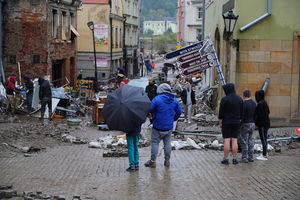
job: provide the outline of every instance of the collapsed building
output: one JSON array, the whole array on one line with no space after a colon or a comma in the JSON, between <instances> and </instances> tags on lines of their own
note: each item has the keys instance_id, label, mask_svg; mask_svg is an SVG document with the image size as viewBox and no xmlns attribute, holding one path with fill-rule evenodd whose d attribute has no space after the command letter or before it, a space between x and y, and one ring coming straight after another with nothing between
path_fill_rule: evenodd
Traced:
<instances>
[{"instance_id":1,"label":"collapsed building","mask_svg":"<svg viewBox=\"0 0 300 200\"><path fill-rule=\"evenodd\" d=\"M3 64L6 77L13 73L25 75L29 76L33 78L40 76L48 76L55 86L60 86L69 81L73 86L76 80L76 73L77 69L76 58L76 37L80 35L76 30L76 23L77 8L81 5L81 0L50 0L46 1L42 0L5 0L2 2L3 10Z\"/></svg>"}]
</instances>

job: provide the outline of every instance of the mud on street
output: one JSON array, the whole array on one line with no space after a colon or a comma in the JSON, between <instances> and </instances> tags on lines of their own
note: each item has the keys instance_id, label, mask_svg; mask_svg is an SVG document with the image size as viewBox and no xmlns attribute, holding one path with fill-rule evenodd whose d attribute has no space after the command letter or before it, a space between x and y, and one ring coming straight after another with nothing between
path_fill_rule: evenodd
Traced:
<instances>
[{"instance_id":1,"label":"mud on street","mask_svg":"<svg viewBox=\"0 0 300 200\"><path fill-rule=\"evenodd\" d=\"M12 191L4 194L8 197L12 195L16 199L120 199L151 199L155 198L162 199L230 199L234 198L241 199L299 199L300 176L298 172L300 168L300 153L299 142L282 142L280 151L269 151L270 159L266 162L255 161L254 163L224 166L221 165L222 151L208 148L197 149L190 147L172 151L171 165L170 169L164 168L162 146L159 153L156 170L145 168L142 164L148 160L150 155L150 147L140 147L140 157L141 167L139 172L129 173L125 171L128 164L128 157L103 157L104 153L108 151L110 147L104 148L89 148L89 143L110 135L114 136L123 134L117 131L98 130L89 120L84 118L79 126L69 126L65 121L41 122L40 120L27 117L18 117L12 121L2 120L0 124L1 135L0 170L0 184L3 191ZM204 129L201 122L189 124L183 123L181 118L176 127L180 130ZM270 135L292 134L293 128L270 129ZM145 138L149 138L151 128L145 123L142 129L142 134ZM198 144L216 139L196 137L189 136ZM175 136L174 141L186 141L188 136L180 137ZM215 133L219 132L218 127L206 127L206 131L210 129Z\"/></svg>"}]
</instances>

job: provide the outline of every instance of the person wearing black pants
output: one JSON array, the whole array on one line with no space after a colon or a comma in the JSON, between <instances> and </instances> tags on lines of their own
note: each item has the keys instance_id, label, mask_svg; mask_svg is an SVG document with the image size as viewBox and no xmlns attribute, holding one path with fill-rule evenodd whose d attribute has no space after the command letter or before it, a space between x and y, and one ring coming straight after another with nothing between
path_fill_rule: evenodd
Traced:
<instances>
[{"instance_id":1,"label":"person wearing black pants","mask_svg":"<svg viewBox=\"0 0 300 200\"><path fill-rule=\"evenodd\" d=\"M263 154L257 157L258 160L264 160L262 161L268 160L267 157L267 146L268 130L270 126L270 121L269 117L270 111L267 102L264 100L265 94L263 90L257 90L255 96L257 104L255 111L254 118L256 127L258 128L259 133L263 149Z\"/></svg>"}]
</instances>

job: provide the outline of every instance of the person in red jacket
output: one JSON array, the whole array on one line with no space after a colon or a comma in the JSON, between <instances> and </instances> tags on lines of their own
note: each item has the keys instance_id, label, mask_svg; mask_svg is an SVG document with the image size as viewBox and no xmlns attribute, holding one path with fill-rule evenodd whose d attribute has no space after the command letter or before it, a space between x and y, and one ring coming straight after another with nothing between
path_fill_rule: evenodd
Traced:
<instances>
[{"instance_id":1,"label":"person in red jacket","mask_svg":"<svg viewBox=\"0 0 300 200\"><path fill-rule=\"evenodd\" d=\"M8 105L6 114L8 114L6 115L12 114L13 117L15 114L15 95L16 89L15 85L16 81L16 75L12 74L8 79L8 85L7 83L6 93L8 101Z\"/></svg>"}]
</instances>

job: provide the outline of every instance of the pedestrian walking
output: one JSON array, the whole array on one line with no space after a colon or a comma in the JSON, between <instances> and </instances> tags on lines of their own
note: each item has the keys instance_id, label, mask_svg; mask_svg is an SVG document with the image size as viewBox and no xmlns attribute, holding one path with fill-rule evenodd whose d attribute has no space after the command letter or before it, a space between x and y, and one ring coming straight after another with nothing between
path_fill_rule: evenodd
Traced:
<instances>
[{"instance_id":1,"label":"pedestrian walking","mask_svg":"<svg viewBox=\"0 0 300 200\"><path fill-rule=\"evenodd\" d=\"M253 151L254 143L252 138L253 132L255 128L254 120L254 116L256 105L256 104L251 98L251 94L250 90L247 89L243 91L243 100L244 98L243 107L243 112L241 124L241 130L240 135L241 139L242 159L239 161L243 163L253 162Z\"/></svg>"},{"instance_id":2,"label":"pedestrian walking","mask_svg":"<svg viewBox=\"0 0 300 200\"><path fill-rule=\"evenodd\" d=\"M237 155L238 148L237 139L240 131L241 117L242 119L243 109L243 102L242 98L237 95L236 94L234 84L230 83L226 83L223 87L226 96L221 99L220 107L219 112L219 116L220 124L222 128L222 134L224 141L224 157L221 162L223 164L229 164L229 160L228 158L230 149L230 145L232 148L232 157L233 155L232 163L234 164L238 164Z\"/></svg>"},{"instance_id":3,"label":"pedestrian walking","mask_svg":"<svg viewBox=\"0 0 300 200\"><path fill-rule=\"evenodd\" d=\"M157 86L156 86L153 78L148 78L148 85L146 87L145 91L147 94L150 100L152 101L153 98L157 96Z\"/></svg>"},{"instance_id":4,"label":"pedestrian walking","mask_svg":"<svg viewBox=\"0 0 300 200\"><path fill-rule=\"evenodd\" d=\"M34 87L33 83L29 77L28 76L24 76L24 79L23 77L25 84L26 90L26 94L27 110L29 114L32 110L32 106L33 94Z\"/></svg>"},{"instance_id":5,"label":"pedestrian walking","mask_svg":"<svg viewBox=\"0 0 300 200\"><path fill-rule=\"evenodd\" d=\"M268 130L270 127L270 121L269 117L270 111L267 102L263 99L265 98L265 94L264 90L258 90L257 92L256 90L255 96L257 104L255 111L254 118L255 124L258 129L263 149L263 154L257 157L258 161L259 160L265 161L269 159L267 159L267 146Z\"/></svg>"},{"instance_id":6,"label":"pedestrian walking","mask_svg":"<svg viewBox=\"0 0 300 200\"><path fill-rule=\"evenodd\" d=\"M165 159L164 164L165 168L170 166L171 146L171 136L173 128L173 123L178 119L182 112L180 105L173 94L170 85L164 83L159 85L157 91L158 95L152 101L150 108L150 112L149 116L153 121L153 125L151 137L151 156L150 160L145 163L145 166L147 167L156 168L156 160L160 141L163 140L164 146L164 153Z\"/></svg>"},{"instance_id":7,"label":"pedestrian walking","mask_svg":"<svg viewBox=\"0 0 300 200\"><path fill-rule=\"evenodd\" d=\"M45 109L46 111L46 105L48 106L49 120L53 119L52 118L52 96L51 87L49 81L44 79L45 78L40 77L38 80L39 86L40 84L39 94L39 98L41 102L41 118L39 119L44 119Z\"/></svg>"},{"instance_id":8,"label":"pedestrian walking","mask_svg":"<svg viewBox=\"0 0 300 200\"><path fill-rule=\"evenodd\" d=\"M192 111L192 106L196 104L195 93L192 89L191 84L188 82L186 82L185 86L181 94L181 98L184 105L184 122L186 122L191 123Z\"/></svg>"},{"instance_id":9,"label":"pedestrian walking","mask_svg":"<svg viewBox=\"0 0 300 200\"><path fill-rule=\"evenodd\" d=\"M162 71L165 75L166 79L168 75L168 66L164 65L162 69Z\"/></svg>"},{"instance_id":10,"label":"pedestrian walking","mask_svg":"<svg viewBox=\"0 0 300 200\"><path fill-rule=\"evenodd\" d=\"M6 88L6 94L8 101L7 109L6 113L7 115L12 114L10 115L15 116L15 107L16 101L15 97L16 89L15 85L16 81L17 78L15 74L12 74L8 79L7 87Z\"/></svg>"},{"instance_id":11,"label":"pedestrian walking","mask_svg":"<svg viewBox=\"0 0 300 200\"><path fill-rule=\"evenodd\" d=\"M125 170L127 171L134 171L139 170L139 157L138 146L140 135L141 129L141 125L134 129L134 131L127 133L126 134L127 146L128 150L129 166L130 167Z\"/></svg>"}]
</instances>

